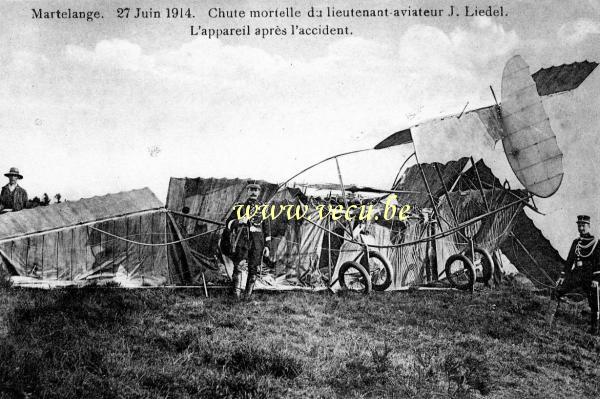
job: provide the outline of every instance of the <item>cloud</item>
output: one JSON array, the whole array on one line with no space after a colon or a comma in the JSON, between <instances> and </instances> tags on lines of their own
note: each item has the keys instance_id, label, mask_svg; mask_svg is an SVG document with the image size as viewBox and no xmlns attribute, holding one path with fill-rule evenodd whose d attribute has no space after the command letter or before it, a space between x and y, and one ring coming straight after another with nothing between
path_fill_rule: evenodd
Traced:
<instances>
[{"instance_id":1,"label":"cloud","mask_svg":"<svg viewBox=\"0 0 600 399\"><path fill-rule=\"evenodd\" d=\"M452 73L458 70L471 70L485 66L498 57L508 54L518 46L519 38L515 31L505 31L502 25L494 23L489 17L475 18L470 30L458 27L447 33L436 27L425 25L412 25L403 36L399 44L400 52L408 54L407 63L415 67L424 66L430 69L438 69L449 68Z\"/></svg>"},{"instance_id":2,"label":"cloud","mask_svg":"<svg viewBox=\"0 0 600 399\"><path fill-rule=\"evenodd\" d=\"M427 100L438 107L442 112L455 112L458 110L449 108L453 103L455 108L461 107L467 99L472 107L491 100L488 89L489 85L499 82L502 68L505 62L521 43L515 31L506 31L503 26L486 17L475 18L469 28L457 27L447 33L436 27L420 24L411 26L401 38L398 47L400 73L407 74L410 78L409 84L414 86L415 92L427 90Z\"/></svg>"},{"instance_id":3,"label":"cloud","mask_svg":"<svg viewBox=\"0 0 600 399\"><path fill-rule=\"evenodd\" d=\"M117 68L135 71L152 69L153 57L144 55L140 46L125 40L116 39L110 40L103 40L97 43L93 51L76 45L67 45L65 48L65 55L67 60L76 63L81 63L100 67Z\"/></svg>"},{"instance_id":4,"label":"cloud","mask_svg":"<svg viewBox=\"0 0 600 399\"><path fill-rule=\"evenodd\" d=\"M600 21L596 21L588 19L578 19L576 21L564 24L560 27L557 33L558 38L569 45L575 45L587 40L589 36L595 36L600 35ZM594 40L598 41L600 38L596 37Z\"/></svg>"},{"instance_id":5,"label":"cloud","mask_svg":"<svg viewBox=\"0 0 600 399\"><path fill-rule=\"evenodd\" d=\"M10 162L28 170L28 183L34 192L52 190L46 186L50 180L67 198L118 191L148 185L163 199L170 176L250 176L280 181L310 163L335 153L371 146L391 132L440 113L460 112L466 100L472 105L491 102L487 86L499 77L504 62L519 43L518 36L490 19L481 18L466 28L455 28L449 32L426 25L412 25L389 45L356 36L337 39L311 57L286 57L249 44L230 44L215 40L196 39L175 47L150 51L134 41L121 38L100 41L92 47L69 45L51 59L37 59L31 54L12 54L13 63L27 63L30 69L10 72L0 80L30 82L29 86L2 86L8 99L0 102L17 112L0 116L0 126L9 127L15 137L21 137L17 150L0 151L0 156L10 156ZM386 186L396 170L383 168L376 174L361 164L351 182ZM69 181L56 180L53 176L61 170L72 170ZM397 167L398 153L385 160Z\"/></svg>"}]
</instances>

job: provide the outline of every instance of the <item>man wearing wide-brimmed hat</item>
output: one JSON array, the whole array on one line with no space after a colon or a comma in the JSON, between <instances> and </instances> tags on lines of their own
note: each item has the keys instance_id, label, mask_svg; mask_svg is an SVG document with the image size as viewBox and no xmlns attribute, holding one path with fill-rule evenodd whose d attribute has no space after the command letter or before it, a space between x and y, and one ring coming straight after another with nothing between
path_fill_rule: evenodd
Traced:
<instances>
[{"instance_id":1,"label":"man wearing wide-brimmed hat","mask_svg":"<svg viewBox=\"0 0 600 399\"><path fill-rule=\"evenodd\" d=\"M591 218L587 215L579 215L577 218L577 225L580 236L573 241L564 268L557 283L556 294L558 300L567 293L577 288L581 288L587 295L589 305L591 309L590 324L590 334L598 334L599 321L600 315L599 311L600 299L600 249L598 246L598 241L594 236L590 234L590 224Z\"/></svg>"},{"instance_id":2,"label":"man wearing wide-brimmed hat","mask_svg":"<svg viewBox=\"0 0 600 399\"><path fill-rule=\"evenodd\" d=\"M9 179L9 183L2 187L0 194L0 211L3 213L13 211L20 211L26 207L28 199L27 192L23 188L18 185L18 180L23 179L23 177L20 173L18 168L12 167L9 172L4 174Z\"/></svg>"}]
</instances>

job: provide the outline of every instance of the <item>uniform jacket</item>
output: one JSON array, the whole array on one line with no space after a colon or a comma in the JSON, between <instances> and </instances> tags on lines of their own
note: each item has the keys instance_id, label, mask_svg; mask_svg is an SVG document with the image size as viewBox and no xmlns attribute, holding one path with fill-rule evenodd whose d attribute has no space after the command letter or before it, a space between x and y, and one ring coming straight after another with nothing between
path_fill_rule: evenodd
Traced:
<instances>
[{"instance_id":1,"label":"uniform jacket","mask_svg":"<svg viewBox=\"0 0 600 399\"><path fill-rule=\"evenodd\" d=\"M251 239L251 235L255 241L258 234L263 245L267 245L267 241L271 239L271 230L269 221L263 219L261 212L257 212L257 214L246 223L242 223L237 217L237 206L243 206L244 208L241 214L245 216L245 207L250 206L261 206L259 202L247 200L247 202L235 204L232 212L226 221L226 229L221 239L221 248L224 253L229 256L235 253L248 249Z\"/></svg>"},{"instance_id":2,"label":"uniform jacket","mask_svg":"<svg viewBox=\"0 0 600 399\"><path fill-rule=\"evenodd\" d=\"M589 233L574 240L569 251L564 270L567 274L573 271L582 271L588 276L593 276L594 279L600 279L600 245L595 245L596 239ZM578 244L581 248L578 250ZM577 265L578 261L581 265Z\"/></svg>"},{"instance_id":3,"label":"uniform jacket","mask_svg":"<svg viewBox=\"0 0 600 399\"><path fill-rule=\"evenodd\" d=\"M27 203L28 199L27 192L21 186L17 185L13 192L9 191L8 185L3 186L0 195L0 209L10 208L14 211L19 211L26 208Z\"/></svg>"}]
</instances>

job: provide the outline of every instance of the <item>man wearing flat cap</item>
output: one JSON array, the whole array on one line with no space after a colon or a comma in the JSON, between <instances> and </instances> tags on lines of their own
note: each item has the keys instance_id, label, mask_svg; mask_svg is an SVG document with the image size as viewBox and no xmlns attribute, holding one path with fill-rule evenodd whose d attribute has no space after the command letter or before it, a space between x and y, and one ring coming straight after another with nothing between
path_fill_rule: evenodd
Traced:
<instances>
[{"instance_id":1,"label":"man wearing flat cap","mask_svg":"<svg viewBox=\"0 0 600 399\"><path fill-rule=\"evenodd\" d=\"M598 334L599 320L600 289L599 285L600 279L600 249L597 245L598 241L594 236L590 234L590 216L580 214L577 218L577 225L580 236L573 241L563 270L557 283L556 295L559 300L564 295L576 288L581 288L586 292L591 310L590 323L590 328L589 332L592 334Z\"/></svg>"},{"instance_id":2,"label":"man wearing flat cap","mask_svg":"<svg viewBox=\"0 0 600 399\"><path fill-rule=\"evenodd\" d=\"M252 294L258 273L258 269L261 264L263 256L269 257L270 229L269 221L263 220L261 211L255 212L256 208L261 206L258 200L261 192L261 186L255 181L250 181L246 188L248 197L246 201L242 204L236 204L230 216L226 222L230 244L231 257L234 264L232 276L233 293L236 298L239 298L241 294L241 274L240 265L245 261L247 262L248 272L248 276L245 291L246 298L250 298ZM238 214L237 210L241 205L242 211Z\"/></svg>"},{"instance_id":3,"label":"man wearing flat cap","mask_svg":"<svg viewBox=\"0 0 600 399\"><path fill-rule=\"evenodd\" d=\"M18 180L23 179L23 177L20 173L18 168L12 167L9 172L4 174L9 179L9 183L2 187L0 194L0 212L20 211L26 207L28 199L27 193L23 188L18 185Z\"/></svg>"}]
</instances>

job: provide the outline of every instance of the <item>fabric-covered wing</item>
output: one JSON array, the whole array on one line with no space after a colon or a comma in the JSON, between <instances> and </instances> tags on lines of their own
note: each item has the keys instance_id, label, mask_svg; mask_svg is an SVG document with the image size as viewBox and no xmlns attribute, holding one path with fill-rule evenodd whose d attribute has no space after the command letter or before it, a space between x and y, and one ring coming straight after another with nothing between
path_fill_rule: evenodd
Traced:
<instances>
[{"instance_id":1,"label":"fabric-covered wing","mask_svg":"<svg viewBox=\"0 0 600 399\"><path fill-rule=\"evenodd\" d=\"M517 55L510 59L504 68L502 80L502 114L504 129L502 137L505 152L510 165L518 179L531 193L544 198L549 197L557 191L561 184L563 176L562 153L558 146L556 137L551 127L550 122L537 91L536 86L530 74L529 67L521 57Z\"/></svg>"}]
</instances>

